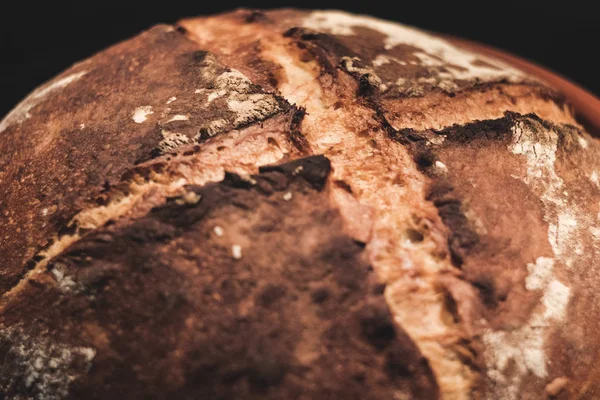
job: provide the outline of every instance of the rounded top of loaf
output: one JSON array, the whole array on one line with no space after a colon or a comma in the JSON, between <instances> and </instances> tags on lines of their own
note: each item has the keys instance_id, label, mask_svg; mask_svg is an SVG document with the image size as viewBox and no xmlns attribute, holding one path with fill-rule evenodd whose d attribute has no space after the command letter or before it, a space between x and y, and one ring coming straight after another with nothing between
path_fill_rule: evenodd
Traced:
<instances>
[{"instance_id":1,"label":"rounded top of loaf","mask_svg":"<svg viewBox=\"0 0 600 400\"><path fill-rule=\"evenodd\" d=\"M411 27L339 11L283 10L243 10L158 26L78 63L32 93L0 122L0 393L12 398L291 398L301 393L310 399L329 398L510 399L578 396L591 399L600 389L600 372L595 365L600 346L596 336L600 275L593 261L600 256L600 142L579 125L563 96L548 84L498 60Z\"/></svg>"}]
</instances>

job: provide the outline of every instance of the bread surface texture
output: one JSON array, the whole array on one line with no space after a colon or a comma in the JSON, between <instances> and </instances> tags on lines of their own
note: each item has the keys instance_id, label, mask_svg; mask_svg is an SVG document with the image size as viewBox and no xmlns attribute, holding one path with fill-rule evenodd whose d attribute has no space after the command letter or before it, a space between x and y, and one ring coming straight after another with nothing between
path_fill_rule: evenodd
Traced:
<instances>
[{"instance_id":1,"label":"bread surface texture","mask_svg":"<svg viewBox=\"0 0 600 400\"><path fill-rule=\"evenodd\" d=\"M13 399L452 399L592 399L600 397L600 341L597 336L600 310L600 142L579 126L567 101L548 84L489 57L470 52L432 34L398 24L339 11L241 10L219 15L186 19L175 25L160 25L80 62L30 94L0 124L0 398Z\"/></svg>"}]
</instances>

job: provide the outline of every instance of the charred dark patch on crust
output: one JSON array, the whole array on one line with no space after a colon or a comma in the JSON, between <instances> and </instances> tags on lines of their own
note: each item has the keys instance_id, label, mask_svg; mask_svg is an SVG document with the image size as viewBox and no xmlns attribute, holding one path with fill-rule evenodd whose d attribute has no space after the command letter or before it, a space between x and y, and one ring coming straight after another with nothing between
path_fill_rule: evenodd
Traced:
<instances>
[{"instance_id":1,"label":"charred dark patch on crust","mask_svg":"<svg viewBox=\"0 0 600 400\"><path fill-rule=\"evenodd\" d=\"M341 189L350 194L353 194L353 191L351 186L346 181L342 180L336 180L334 183L335 187L337 187Z\"/></svg>"},{"instance_id":2,"label":"charred dark patch on crust","mask_svg":"<svg viewBox=\"0 0 600 400\"><path fill-rule=\"evenodd\" d=\"M339 62L338 54L340 54L351 57L355 55L353 51L344 45L334 36L309 29L301 27L295 27L284 32L284 37L295 39L298 47L306 51L316 59L324 73L330 74L334 77L337 76L337 66Z\"/></svg>"},{"instance_id":3,"label":"charred dark patch on crust","mask_svg":"<svg viewBox=\"0 0 600 400\"><path fill-rule=\"evenodd\" d=\"M503 301L507 298L500 296L499 295L496 289L496 283L493 277L482 275L475 278L472 282L473 286L478 289L481 298L484 305L490 308L493 308L497 306L499 302Z\"/></svg>"},{"instance_id":4,"label":"charred dark patch on crust","mask_svg":"<svg viewBox=\"0 0 600 400\"><path fill-rule=\"evenodd\" d=\"M316 155L293 161L285 164L260 167L259 170L261 173L278 172L285 174L283 175L301 178L316 190L321 191L325 185L331 168L330 161L322 155Z\"/></svg>"},{"instance_id":5,"label":"charred dark patch on crust","mask_svg":"<svg viewBox=\"0 0 600 400\"><path fill-rule=\"evenodd\" d=\"M427 139L427 137L416 130L411 128L404 128L399 130L395 130L390 137L394 140L396 140L404 144L423 141Z\"/></svg>"},{"instance_id":6,"label":"charred dark patch on crust","mask_svg":"<svg viewBox=\"0 0 600 400\"><path fill-rule=\"evenodd\" d=\"M261 10L248 10L243 12L243 19L245 23L268 23L272 22L268 16Z\"/></svg>"},{"instance_id":7,"label":"charred dark patch on crust","mask_svg":"<svg viewBox=\"0 0 600 400\"><path fill-rule=\"evenodd\" d=\"M39 287L28 289L1 311L3 323L19 323L26 332L45 332L61 343L93 347L97 351L88 374L74 366L68 371L76 377L70 388L70 398L149 397L159 396L216 398L267 399L293 398L299 391L314 399L345 398L377 399L391 398L401 392L408 398L438 399L439 393L431 368L409 337L395 325L372 268L365 262L364 249L343 233L343 223L337 211L331 207L325 189L331 165L324 156L313 156L286 164L265 167L249 180L229 173L224 181L200 187L191 186L186 189L196 194L190 202L178 197L128 225L112 226L92 232L56 259L48 268L75 283L63 294L48 273L41 275ZM0 366L0 387L13 397L25 393L26 387L8 385L14 355L11 351ZM25 336L1 343L1 349L17 347ZM244 250L237 256L231 253L232 246L241 244ZM61 306L40 309L39 302ZM286 201L281 196L288 191L294 196ZM222 230L220 236L213 233L216 225Z\"/></svg>"},{"instance_id":8,"label":"charred dark patch on crust","mask_svg":"<svg viewBox=\"0 0 600 400\"><path fill-rule=\"evenodd\" d=\"M448 240L449 247L453 264L458 267L462 266L465 256L479 243L479 237L476 232L472 229L468 220L464 213L461 200L453 193L453 187L447 182L438 182L432 184L426 197L428 201L432 201L444 223L448 228L450 234Z\"/></svg>"},{"instance_id":9,"label":"charred dark patch on crust","mask_svg":"<svg viewBox=\"0 0 600 400\"><path fill-rule=\"evenodd\" d=\"M183 26L179 24L176 24L175 27L176 32L180 33L178 34L186 35L188 34L188 30Z\"/></svg>"},{"instance_id":10,"label":"charred dark patch on crust","mask_svg":"<svg viewBox=\"0 0 600 400\"><path fill-rule=\"evenodd\" d=\"M396 130L390 123L386 117L383 108L375 101L369 97L363 99L370 108L374 111L373 118L380 125L387 135L388 137L401 143L405 145L409 144L413 141L407 136L403 135L401 131Z\"/></svg>"},{"instance_id":11,"label":"charred dark patch on crust","mask_svg":"<svg viewBox=\"0 0 600 400\"><path fill-rule=\"evenodd\" d=\"M545 100L551 101L556 104L561 108L570 107L570 104L566 96L560 92L544 86L540 86L537 91L539 97Z\"/></svg>"},{"instance_id":12,"label":"charred dark patch on crust","mask_svg":"<svg viewBox=\"0 0 600 400\"><path fill-rule=\"evenodd\" d=\"M436 159L434 152L430 146L427 146L426 142L422 141L418 141L411 145L414 160L417 165L422 172L429 168L433 165Z\"/></svg>"},{"instance_id":13,"label":"charred dark patch on crust","mask_svg":"<svg viewBox=\"0 0 600 400\"><path fill-rule=\"evenodd\" d=\"M465 124L460 125L456 124L440 130L430 130L420 131L410 128L396 130L390 126L389 134L390 138L403 144L410 144L413 154L424 152L429 153L426 157L431 158L434 151L440 148L439 146L430 146L426 143L436 136L442 136L446 142L460 145L473 144L480 140L484 141L489 140L506 141L511 139L512 135L511 129L517 121L528 124L528 120L534 121L549 129L552 127L552 124L542 119L534 113L524 115L517 113L507 111L502 118L487 120L478 120ZM379 120L385 118L381 113L376 111ZM436 160L431 159L427 166L430 166Z\"/></svg>"},{"instance_id":14,"label":"charred dark patch on crust","mask_svg":"<svg viewBox=\"0 0 600 400\"><path fill-rule=\"evenodd\" d=\"M302 107L294 107L294 112L293 112L290 124L290 138L292 142L302 153L306 153L310 151L310 145L301 131L301 125L303 120L306 113L306 109Z\"/></svg>"},{"instance_id":15,"label":"charred dark patch on crust","mask_svg":"<svg viewBox=\"0 0 600 400\"><path fill-rule=\"evenodd\" d=\"M511 112L506 112L504 117L498 119L477 121L462 125L454 125L444 129L433 131L435 134L444 136L446 140L460 144L468 144L480 139L485 140L506 140L512 137L511 129L514 125L516 120L522 117L533 119L540 122L543 122L536 114L529 114L525 116Z\"/></svg>"}]
</instances>

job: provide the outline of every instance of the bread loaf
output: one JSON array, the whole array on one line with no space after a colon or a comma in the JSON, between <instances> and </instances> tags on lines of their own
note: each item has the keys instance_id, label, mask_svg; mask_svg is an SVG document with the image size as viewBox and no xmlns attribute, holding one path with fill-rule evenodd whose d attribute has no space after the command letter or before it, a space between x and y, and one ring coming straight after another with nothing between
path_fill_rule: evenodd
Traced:
<instances>
[{"instance_id":1,"label":"bread loaf","mask_svg":"<svg viewBox=\"0 0 600 400\"><path fill-rule=\"evenodd\" d=\"M592 399L600 397L599 353L600 285L600 142L579 126L567 101L550 85L496 60L461 48L431 34L397 24L336 11L242 11L185 20L174 26L160 25L75 65L28 96L0 123L0 397L7 399L547 399Z\"/></svg>"}]
</instances>

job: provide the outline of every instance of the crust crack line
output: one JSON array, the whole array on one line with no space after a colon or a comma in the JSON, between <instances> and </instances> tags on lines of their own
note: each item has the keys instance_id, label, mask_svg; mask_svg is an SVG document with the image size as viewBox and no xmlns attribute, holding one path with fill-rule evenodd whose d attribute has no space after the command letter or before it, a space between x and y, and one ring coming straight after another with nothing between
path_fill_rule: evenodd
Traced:
<instances>
[{"instance_id":1,"label":"crust crack line","mask_svg":"<svg viewBox=\"0 0 600 400\"><path fill-rule=\"evenodd\" d=\"M117 221L122 218L137 218L146 214L152 207L164 203L167 198L185 194L186 185L201 185L222 180L227 171L246 176L257 172L260 166L276 163L289 154L298 152L288 131L291 125L286 114L253 124L242 130L231 131L226 135L220 135L218 140L209 140L203 143L201 148L195 149L193 145L181 146L176 154L172 154L170 159L155 159L137 167L125 181L115 188L104 205L85 209L73 217L69 224L73 229L72 233L57 236L51 245L36 254L32 259L36 261L32 268L9 290L0 297L0 310L30 282L49 277L45 272L50 260L58 256L67 248L82 238L85 234L100 228L110 221ZM59 279L54 283L60 287Z\"/></svg>"},{"instance_id":2,"label":"crust crack line","mask_svg":"<svg viewBox=\"0 0 600 400\"><path fill-rule=\"evenodd\" d=\"M356 102L336 108L336 103L350 91L354 97L356 85L353 77L340 73L330 92L322 90L321 82L330 80L323 76L316 61L302 62L288 42L282 43L274 39L271 45L264 37L262 57L281 66L286 76L278 88L283 97L291 103L307 110L301 128L314 153L323 154L331 160L333 168L332 181L344 183L332 188L332 199L340 210L352 235L365 241L370 260L381 280L386 283L385 295L394 315L395 322L410 335L431 365L445 399L468 399L477 379L472 360L464 360L470 350L461 347L467 336L447 307L447 294L441 282L441 276L457 276L458 272L452 265L445 250L444 233L435 228L437 216L434 209L419 200L424 197L424 181L404 146L389 139L385 124L373 118L373 110ZM424 238L420 231L426 232Z\"/></svg>"}]
</instances>

